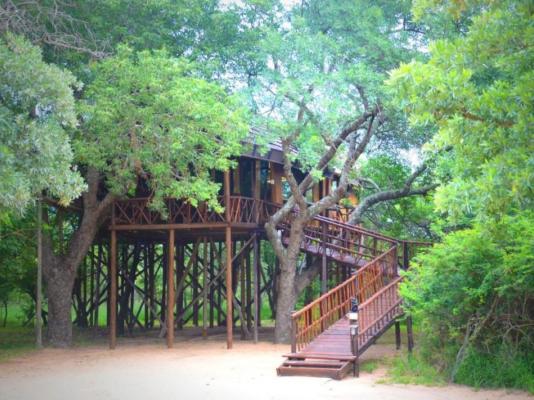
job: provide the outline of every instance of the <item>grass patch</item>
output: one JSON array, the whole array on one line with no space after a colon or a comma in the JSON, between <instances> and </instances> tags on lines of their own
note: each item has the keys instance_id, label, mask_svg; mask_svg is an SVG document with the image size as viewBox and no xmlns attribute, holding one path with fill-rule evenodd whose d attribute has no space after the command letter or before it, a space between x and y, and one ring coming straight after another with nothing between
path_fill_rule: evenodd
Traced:
<instances>
[{"instance_id":1,"label":"grass patch","mask_svg":"<svg viewBox=\"0 0 534 400\"><path fill-rule=\"evenodd\" d=\"M498 388L503 387L524 390L534 394L534 352L529 352L525 354L511 354L504 349L497 349L491 353L483 353L471 350L461 365L455 377L455 382L479 388Z\"/></svg>"},{"instance_id":2,"label":"grass patch","mask_svg":"<svg viewBox=\"0 0 534 400\"><path fill-rule=\"evenodd\" d=\"M361 372L372 373L378 368L380 364L380 360L367 360L362 362L359 366L359 368Z\"/></svg>"},{"instance_id":3,"label":"grass patch","mask_svg":"<svg viewBox=\"0 0 534 400\"><path fill-rule=\"evenodd\" d=\"M6 361L12 358L32 351L36 349L35 344L35 336L33 327L12 326L8 324L8 326L0 328L0 362Z\"/></svg>"},{"instance_id":4,"label":"grass patch","mask_svg":"<svg viewBox=\"0 0 534 400\"><path fill-rule=\"evenodd\" d=\"M403 354L389 360L389 366L386 378L381 380L381 383L393 383L410 384L430 386L442 386L446 384L445 376L441 373L432 365L423 360L416 352L411 354Z\"/></svg>"}]
</instances>

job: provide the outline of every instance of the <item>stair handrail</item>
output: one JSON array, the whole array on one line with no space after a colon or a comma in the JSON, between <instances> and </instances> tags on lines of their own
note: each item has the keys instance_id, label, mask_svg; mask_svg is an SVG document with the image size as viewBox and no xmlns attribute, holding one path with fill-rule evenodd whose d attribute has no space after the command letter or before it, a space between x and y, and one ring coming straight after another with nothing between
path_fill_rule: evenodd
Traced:
<instances>
[{"instance_id":1,"label":"stair handrail","mask_svg":"<svg viewBox=\"0 0 534 400\"><path fill-rule=\"evenodd\" d=\"M396 246L393 247L367 263L348 279L330 290L315 300L291 315L291 351L295 352L301 349L341 318L350 310L350 299L356 297L363 303L386 284L397 277Z\"/></svg>"}]
</instances>

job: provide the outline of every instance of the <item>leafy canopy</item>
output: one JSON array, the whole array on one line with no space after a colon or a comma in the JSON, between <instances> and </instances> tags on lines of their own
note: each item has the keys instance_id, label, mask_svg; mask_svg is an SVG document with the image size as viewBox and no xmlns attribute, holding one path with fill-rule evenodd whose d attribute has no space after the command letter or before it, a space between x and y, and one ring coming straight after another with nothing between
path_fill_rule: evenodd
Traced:
<instances>
[{"instance_id":1,"label":"leafy canopy","mask_svg":"<svg viewBox=\"0 0 534 400\"><path fill-rule=\"evenodd\" d=\"M240 153L242 141L249 131L244 121L245 113L236 98L228 96L221 87L194 77L193 66L184 60L170 57L166 51L142 51L137 53L126 47L120 46L117 55L93 66L94 81L87 87L80 110L83 117L83 129L74 140L77 162L93 167L104 174L109 190L115 194L131 193L136 189L138 176L143 177L154 196L155 205L159 205L163 197L189 198L192 202L199 200L208 200L214 207L219 186L210 180L210 169L223 170L230 166L229 158Z\"/></svg>"},{"instance_id":2,"label":"leafy canopy","mask_svg":"<svg viewBox=\"0 0 534 400\"><path fill-rule=\"evenodd\" d=\"M450 182L440 188L436 196L438 210L446 212L456 221L463 215L492 216L499 217L513 208L532 207L534 178L534 142L532 138L534 90L534 52L531 44L534 40L534 27L532 23L532 3L528 1L493 2L473 17L467 34L454 39L436 41L430 45L431 58L427 63L417 62L402 65L392 72L389 83L397 92L397 100L408 113L412 124L437 127L438 133L431 144L435 147L453 146L454 156L443 161L443 173L451 177ZM436 7L451 8L449 2L438 1Z\"/></svg>"},{"instance_id":3,"label":"leafy canopy","mask_svg":"<svg viewBox=\"0 0 534 400\"><path fill-rule=\"evenodd\" d=\"M72 166L73 156L68 131L77 125L74 100L72 88L81 87L72 74L55 66L43 62L40 49L19 37L8 35L4 39L0 39L0 208L14 209L20 212L38 195L45 190L64 204L77 197L84 188L82 178Z\"/></svg>"}]
</instances>

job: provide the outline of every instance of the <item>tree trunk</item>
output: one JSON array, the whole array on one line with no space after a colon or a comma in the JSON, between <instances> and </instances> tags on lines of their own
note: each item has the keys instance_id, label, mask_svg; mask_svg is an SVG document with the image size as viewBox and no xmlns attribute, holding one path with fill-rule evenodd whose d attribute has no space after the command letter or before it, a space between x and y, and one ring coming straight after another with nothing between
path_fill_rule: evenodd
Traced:
<instances>
[{"instance_id":1,"label":"tree trunk","mask_svg":"<svg viewBox=\"0 0 534 400\"><path fill-rule=\"evenodd\" d=\"M282 261L279 282L279 289L276 304L275 335L275 343L289 343L291 338L291 315L295 308L298 297L295 283L297 262L296 258L287 258Z\"/></svg>"},{"instance_id":2,"label":"tree trunk","mask_svg":"<svg viewBox=\"0 0 534 400\"><path fill-rule=\"evenodd\" d=\"M49 314L47 332L49 343L52 347L58 347L62 348L70 346L72 342L72 326L71 319L72 293L76 272L75 268L60 262L55 265L49 266L47 276L47 285L48 311Z\"/></svg>"}]
</instances>

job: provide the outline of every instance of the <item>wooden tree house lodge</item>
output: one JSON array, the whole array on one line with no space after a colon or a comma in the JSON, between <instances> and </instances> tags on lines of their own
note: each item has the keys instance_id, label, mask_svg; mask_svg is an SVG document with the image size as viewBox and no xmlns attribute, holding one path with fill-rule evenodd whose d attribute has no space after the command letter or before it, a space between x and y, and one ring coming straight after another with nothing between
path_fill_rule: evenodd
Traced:
<instances>
[{"instance_id":1,"label":"wooden tree house lodge","mask_svg":"<svg viewBox=\"0 0 534 400\"><path fill-rule=\"evenodd\" d=\"M117 335L132 334L136 328L146 332L158 328L160 337L166 336L167 347L173 347L175 331L188 326L198 327L203 337L218 327L225 327L228 348L232 348L234 329L239 329L241 338L257 340L265 305L275 314L278 272L277 261L266 245L265 222L282 204L289 193L284 184L281 147L271 144L266 155L260 155L256 146L237 160L237 167L224 173L214 173L214 179L221 183L220 201L225 212L217 212L203 204L193 207L189 202L173 199L166 199L167 216L163 216L149 208L150 198L142 196L120 200L114 203L110 223L98 236L85 261L76 280L73 298L76 315L75 323L83 327L99 325L99 310L106 306L110 348L116 348ZM301 248L305 265L321 261L321 298L305 298L306 306L293 314L291 351L277 371L281 375L303 374L341 378L351 370L356 371L358 356L387 329L395 323L398 343L400 339L397 318L402 313L397 288L399 282L398 267L408 267L410 248L417 244L400 241L363 228L347 224L348 209L336 207L315 218L306 228ZM336 174L329 174L310 190L310 200L318 200L337 184ZM359 334L350 336L349 322L345 317L354 298L359 300ZM283 241L287 238L290 225L289 221L280 225L279 231ZM348 196L355 205L356 197L352 194ZM298 179L302 173L294 171Z\"/></svg>"}]
</instances>

